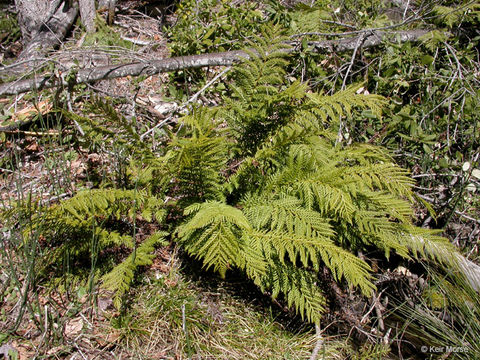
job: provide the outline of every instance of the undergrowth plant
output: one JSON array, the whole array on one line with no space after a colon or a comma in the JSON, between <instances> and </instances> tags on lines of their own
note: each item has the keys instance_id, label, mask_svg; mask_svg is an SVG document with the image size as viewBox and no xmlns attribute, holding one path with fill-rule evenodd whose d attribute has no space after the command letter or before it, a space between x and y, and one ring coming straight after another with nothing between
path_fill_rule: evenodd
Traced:
<instances>
[{"instance_id":1,"label":"undergrowth plant","mask_svg":"<svg viewBox=\"0 0 480 360\"><path fill-rule=\"evenodd\" d=\"M363 94L354 86L330 96L311 91L306 83L288 80L285 69L290 62L278 28L271 28L251 44L250 59L237 67L229 85L230 95L216 108L198 108L181 120L176 135L172 133L165 149L157 153L143 145L133 125L101 105L107 121L114 121L122 130L118 142L130 149L129 182L122 188L103 188L85 191L48 209L50 222L48 240L56 249L52 254L52 265L58 258L57 254L67 251L73 257L92 256L89 239L96 238L97 253L106 254L107 249L123 249L120 263L114 255L101 269L104 286L115 291L117 306L131 284L136 269L151 262L153 249L164 237L176 242L190 254L225 277L232 268L240 270L257 285L273 297L281 297L303 317L318 324L327 305L321 289L332 285L319 283L319 272L329 272L338 285L355 289L369 297L375 289L375 273L364 254L374 253L388 259L393 253L406 259L421 258L455 265L454 248L435 232L413 226L412 204L415 199L408 173L396 165L385 149L363 144L349 145L339 142L337 136L340 119L353 116L353 109L368 109L379 116L385 101L381 96ZM99 131L108 136L107 126L76 115L76 120L94 133ZM158 228L141 238L135 233L140 223L153 223Z\"/></svg>"},{"instance_id":2,"label":"undergrowth plant","mask_svg":"<svg viewBox=\"0 0 480 360\"><path fill-rule=\"evenodd\" d=\"M175 56L200 54L207 52L224 51L242 48L251 34L256 32L264 21L262 14L258 7L258 3L251 1L246 1L239 3L223 0L209 0L197 1L187 0L178 4L175 14L177 18L175 25L168 31L170 42L169 46Z\"/></svg>"},{"instance_id":3,"label":"undergrowth plant","mask_svg":"<svg viewBox=\"0 0 480 360\"><path fill-rule=\"evenodd\" d=\"M443 354L452 353L455 359L476 359L480 357L480 347L478 340L480 333L480 299L477 291L463 275L454 271L428 267L427 275L431 286L424 288L422 293L412 302L397 303L397 313L406 319L403 330L408 335L421 342L418 346L423 345L423 352L432 358L439 352Z\"/></svg>"},{"instance_id":4,"label":"undergrowth plant","mask_svg":"<svg viewBox=\"0 0 480 360\"><path fill-rule=\"evenodd\" d=\"M1 273L0 294L0 300L2 307L0 314L0 343L5 343L23 332L27 324L30 330L42 335L38 346L48 348L53 343L62 338L62 327L66 321L61 316L62 310L58 303L52 302L48 307L45 303L52 300L43 286L45 278L39 269L44 268L50 249L45 242L48 231L50 211L44 199L49 195L60 194L65 191L66 184L70 184L71 178L65 159L50 150L55 147L62 146L63 139L59 137L52 139L41 139L37 145L43 147L44 159L43 166L49 170L48 185L40 183L33 186L31 182L27 182L18 167L23 166L26 157L21 146L16 147L12 152L10 159L5 159L8 167L17 170L2 176L11 181L14 188L14 194L3 193L0 202L0 269ZM47 120L41 118L39 121L41 130L45 129Z\"/></svg>"},{"instance_id":5,"label":"undergrowth plant","mask_svg":"<svg viewBox=\"0 0 480 360\"><path fill-rule=\"evenodd\" d=\"M393 152L397 163L411 170L416 177L416 192L432 205L438 215L434 218L426 212L419 219L426 226L444 229L455 222L462 222L474 226L467 217L478 219L478 209L470 204L470 198L478 194L478 185L471 179L469 171L462 171L462 167L466 162L472 165L470 169L478 165L480 137L477 109L479 105L478 54L480 7L479 1L427 1L415 4L412 8L401 8L391 2L377 1L342 1L329 2L316 1L314 6L288 13L291 19L288 25L291 35L303 32L295 29L296 23L291 18L305 19L306 32L315 32L310 35L301 37L302 52L298 55L294 70L290 75L299 78L308 78L313 90L324 89L333 93L352 83L365 82L363 90L382 95L390 100L383 112L383 117L375 116L369 109L363 109L359 115L345 119L343 133L355 142L366 142L383 146ZM357 52L335 52L324 55L309 48L310 41L320 41L336 38L332 33L340 34L346 38L349 32L363 31L367 28L391 27L385 31L403 31L432 30L415 42L387 42L377 47L360 46ZM474 246L466 235L457 239L460 246L468 251ZM324 17L316 16L317 21L307 18L309 13L324 11Z\"/></svg>"}]
</instances>

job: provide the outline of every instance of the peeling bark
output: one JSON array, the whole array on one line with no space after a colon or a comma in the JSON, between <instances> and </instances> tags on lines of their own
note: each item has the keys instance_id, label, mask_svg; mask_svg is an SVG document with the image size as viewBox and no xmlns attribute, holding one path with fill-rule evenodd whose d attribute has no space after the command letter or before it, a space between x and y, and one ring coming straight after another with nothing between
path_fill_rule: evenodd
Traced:
<instances>
[{"instance_id":1,"label":"peeling bark","mask_svg":"<svg viewBox=\"0 0 480 360\"><path fill-rule=\"evenodd\" d=\"M363 37L360 47L366 48L376 46L387 41L396 41L402 42L417 41L422 36L429 32L428 31L419 29L420 30L400 31L372 31L363 33L356 37L336 40L309 42L317 51L322 52L326 50L332 52L336 51L340 52L352 50L356 48L358 39Z\"/></svg>"},{"instance_id":2,"label":"peeling bark","mask_svg":"<svg viewBox=\"0 0 480 360\"><path fill-rule=\"evenodd\" d=\"M43 22L47 22L58 6L60 1L49 2L45 0L15 0L15 5L18 12L18 21L22 35L24 45L29 43L35 36L40 28Z\"/></svg>"},{"instance_id":3,"label":"peeling bark","mask_svg":"<svg viewBox=\"0 0 480 360\"><path fill-rule=\"evenodd\" d=\"M63 86L82 83L90 83L101 80L131 76L148 75L185 69L213 66L226 66L250 58L245 51L230 51L226 52L179 57L136 63L103 66L78 70L75 74L69 74L70 83L64 78L55 78L52 74L39 76L33 79L20 80L0 85L0 96L22 93L34 89L38 90L63 85ZM414 30L393 32L379 31L364 34L346 39L312 42L311 43L316 51L321 52L349 51L358 47L358 41L362 38L362 48L376 46L386 41L395 40L403 42L408 41L415 41L428 32L424 30ZM293 48L285 51L294 52ZM292 42L293 45L299 42Z\"/></svg>"}]
</instances>

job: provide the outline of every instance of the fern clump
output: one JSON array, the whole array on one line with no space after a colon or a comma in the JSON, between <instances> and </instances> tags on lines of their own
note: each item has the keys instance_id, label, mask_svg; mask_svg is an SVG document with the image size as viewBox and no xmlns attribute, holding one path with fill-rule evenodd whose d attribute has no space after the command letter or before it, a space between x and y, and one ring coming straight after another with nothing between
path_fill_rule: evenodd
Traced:
<instances>
[{"instance_id":1,"label":"fern clump","mask_svg":"<svg viewBox=\"0 0 480 360\"><path fill-rule=\"evenodd\" d=\"M243 64L234 76L233 94L218 111L197 113L206 118L195 125L204 124L204 131L194 128L190 131L209 134L212 142L219 139L218 134L210 131L212 124L228 124L216 151L232 154L230 160L222 164L224 176L215 180L216 186L225 195L192 204L185 209L186 221L177 229L177 235L187 251L224 276L229 268L240 268L262 289L270 291L274 298L282 293L287 302L310 321L317 323L327 303L318 285L318 273L324 265L337 282L358 289L369 297L375 288L373 272L367 260L357 255L375 249L388 259L392 252L407 259L424 256L443 262L455 262L449 255L453 249L448 242L431 231L412 226L413 184L406 171L400 168L383 149L367 145L348 145L336 143L339 118L353 116L353 109L368 109L379 116L385 100L378 96L358 94L355 86L331 96L311 93L306 85L295 81L289 84L284 75L288 57L278 42L264 34L261 46L251 53L251 59ZM216 174L223 172L215 167Z\"/></svg>"},{"instance_id":2,"label":"fern clump","mask_svg":"<svg viewBox=\"0 0 480 360\"><path fill-rule=\"evenodd\" d=\"M413 184L406 171L397 166L385 150L365 144L343 144L338 138L340 119L355 116L356 110L368 109L379 117L385 100L378 96L359 93L355 86L330 96L312 92L306 84L286 77L289 59L278 30L274 28L263 33L252 46L249 59L237 67L231 78L230 94L217 108L197 108L180 120L176 135L170 135L167 146L159 152L154 151L141 141L134 127L103 103L100 107L108 118L122 127L120 142L130 149L127 189L102 189L83 192L51 208L52 236L64 239L59 251L89 252L89 239L96 238L99 250L114 245L131 249L131 254L102 278L106 287L116 291L116 304L130 287L135 268L151 263L153 247L169 234L157 231L138 245L134 230L119 232L108 225L111 220L126 223L135 229L136 218L161 223L167 218L171 236L190 254L225 277L229 269L239 269L258 286L275 297L280 296L302 316L317 324L328 303L321 289L329 284L319 284L319 273L327 271L339 285L355 289L369 297L375 289L375 275L368 258L358 255L374 252L388 259L393 253L406 259L427 257L435 261L452 264L456 262L452 246L434 232L413 226ZM104 128L91 124L91 131L109 135ZM88 119L78 118L79 122L89 123Z\"/></svg>"}]
</instances>

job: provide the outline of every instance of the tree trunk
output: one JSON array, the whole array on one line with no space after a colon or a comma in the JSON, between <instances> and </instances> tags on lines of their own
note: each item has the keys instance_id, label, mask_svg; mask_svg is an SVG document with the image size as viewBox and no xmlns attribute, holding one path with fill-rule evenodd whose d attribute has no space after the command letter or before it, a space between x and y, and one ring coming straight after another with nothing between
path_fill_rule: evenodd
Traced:
<instances>
[{"instance_id":1,"label":"tree trunk","mask_svg":"<svg viewBox=\"0 0 480 360\"><path fill-rule=\"evenodd\" d=\"M107 11L107 23L109 26L113 25L114 17L115 14L116 0L99 0L98 5L98 9L105 10Z\"/></svg>"},{"instance_id":2,"label":"tree trunk","mask_svg":"<svg viewBox=\"0 0 480 360\"><path fill-rule=\"evenodd\" d=\"M29 43L39 30L46 16L50 18L53 7L58 7L59 1L50 2L47 0L15 0L15 5L18 12L18 22L23 38L24 45Z\"/></svg>"},{"instance_id":3,"label":"tree trunk","mask_svg":"<svg viewBox=\"0 0 480 360\"><path fill-rule=\"evenodd\" d=\"M61 44L67 32L72 25L78 13L78 8L75 3L68 1L55 0L51 1L45 0L14 0L17 8L19 24L23 37L24 48L19 56L20 61L44 55L50 50Z\"/></svg>"},{"instance_id":4,"label":"tree trunk","mask_svg":"<svg viewBox=\"0 0 480 360\"><path fill-rule=\"evenodd\" d=\"M93 0L79 0L79 5L81 20L86 29L86 31L90 33L95 31L95 26L94 21L96 12L95 9L95 1Z\"/></svg>"}]
</instances>

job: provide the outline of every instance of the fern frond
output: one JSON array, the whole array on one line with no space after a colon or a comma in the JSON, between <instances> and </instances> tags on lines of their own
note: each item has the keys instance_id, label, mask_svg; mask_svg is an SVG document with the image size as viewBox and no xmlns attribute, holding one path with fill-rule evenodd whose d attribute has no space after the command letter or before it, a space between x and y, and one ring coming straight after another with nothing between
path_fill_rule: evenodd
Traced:
<instances>
[{"instance_id":1,"label":"fern frond","mask_svg":"<svg viewBox=\"0 0 480 360\"><path fill-rule=\"evenodd\" d=\"M325 183L322 178L324 176L312 176L312 177L300 180L295 184L293 184L294 190L303 201L308 208L314 208L324 216L341 217L346 221L350 223L355 210L352 197L348 191L346 191L339 186L334 186L333 184Z\"/></svg>"},{"instance_id":2,"label":"fern frond","mask_svg":"<svg viewBox=\"0 0 480 360\"><path fill-rule=\"evenodd\" d=\"M413 194L412 190L413 180L407 176L408 172L392 163L376 163L374 164L367 164L360 166L353 166L345 167L345 177L352 177L358 179L358 181L368 186L369 189L375 191L382 191L384 190L395 196L405 197L413 201Z\"/></svg>"},{"instance_id":3,"label":"fern frond","mask_svg":"<svg viewBox=\"0 0 480 360\"><path fill-rule=\"evenodd\" d=\"M321 316L325 309L326 301L320 290L316 284L316 276L310 272L304 269L298 268L292 265L284 264L280 262L274 262L269 268L269 272L263 281L262 286L265 289L272 289L272 297L275 298L281 293L285 296L289 307L294 306L297 313L301 315L302 319L304 318L313 323L319 323Z\"/></svg>"},{"instance_id":4,"label":"fern frond","mask_svg":"<svg viewBox=\"0 0 480 360\"><path fill-rule=\"evenodd\" d=\"M250 224L241 211L238 209L220 202L207 202L205 203L192 205L186 208L185 215L194 215L188 222L178 228L178 235L188 252L197 257L202 259L206 268L212 267L224 277L227 269L233 265L243 268L244 264L242 260L238 255L242 252L242 244L241 239L242 231L250 228Z\"/></svg>"},{"instance_id":5,"label":"fern frond","mask_svg":"<svg viewBox=\"0 0 480 360\"><path fill-rule=\"evenodd\" d=\"M281 196L278 199L265 197L251 198L247 198L244 202L244 213L254 228L259 229L266 229L270 231L279 233L286 232L308 237L315 237L320 236L326 238L333 238L334 232L328 221L317 212L302 207L302 201L292 196Z\"/></svg>"},{"instance_id":6,"label":"fern frond","mask_svg":"<svg viewBox=\"0 0 480 360\"><path fill-rule=\"evenodd\" d=\"M134 209L140 209L147 196L142 192L138 192L134 190L108 189L91 189L93 190L82 191L78 193L70 199L64 201L52 209L56 215L61 216L61 214L67 212L75 218L80 221L94 217L107 217L114 216L117 220L124 216L132 216Z\"/></svg>"},{"instance_id":7,"label":"fern frond","mask_svg":"<svg viewBox=\"0 0 480 360\"><path fill-rule=\"evenodd\" d=\"M335 279L339 281L343 278L352 286L360 288L365 294L370 295L374 286L371 282L370 267L365 262L349 252L337 246L330 240L319 236L313 237L300 236L295 234L273 232L271 231L250 231L248 236L257 238L262 241L265 254L272 256L277 255L280 262L285 265L289 263L285 261L285 255L287 255L292 263L296 263L297 256L304 267L311 265L317 272L322 261L332 272Z\"/></svg>"},{"instance_id":8,"label":"fern frond","mask_svg":"<svg viewBox=\"0 0 480 360\"><path fill-rule=\"evenodd\" d=\"M224 169L228 156L228 140L217 127L210 117L212 113L205 111L194 111L193 115L183 118L184 123L188 125L191 132L188 137L174 138L170 144L170 148L173 153L170 166L176 178L183 201L191 203L203 200L221 200L223 196L222 188L223 178L221 171Z\"/></svg>"},{"instance_id":9,"label":"fern frond","mask_svg":"<svg viewBox=\"0 0 480 360\"><path fill-rule=\"evenodd\" d=\"M50 240L52 244L61 244L50 255L51 264L65 256L73 257L89 255L94 256L92 252L92 244L96 244L93 251L97 252L107 248L118 247L133 249L135 245L133 234L128 231L121 231L120 228L127 226L131 228L137 217L143 214L146 221L154 220L161 222L166 214L163 208L163 202L143 191L115 189L95 189L80 192L73 197L47 209L45 219L48 231L44 231L44 236Z\"/></svg>"},{"instance_id":10,"label":"fern frond","mask_svg":"<svg viewBox=\"0 0 480 360\"><path fill-rule=\"evenodd\" d=\"M141 266L151 265L155 255L153 253L155 246L161 245L166 245L164 238L168 233L162 232L157 232L150 236L139 245L123 262L116 266L107 274L103 275L102 279L104 288L114 292L113 301L116 308L120 308L124 294L129 290L135 274L136 269Z\"/></svg>"},{"instance_id":11,"label":"fern frond","mask_svg":"<svg viewBox=\"0 0 480 360\"><path fill-rule=\"evenodd\" d=\"M433 230L416 227L412 225L408 224L402 227L403 231L399 234L401 242L407 246L416 258L424 257L428 259L435 260L446 265L456 265L456 256L457 252L454 246L445 238L438 236L439 230Z\"/></svg>"},{"instance_id":12,"label":"fern frond","mask_svg":"<svg viewBox=\"0 0 480 360\"><path fill-rule=\"evenodd\" d=\"M314 114L318 120L316 125L319 129L330 121L336 122L342 117L347 117L352 115L352 109L356 108L361 109L369 109L378 116L381 116L381 112L385 101L383 97L376 95L357 94L357 90L362 86L360 85L348 87L346 90L340 91L330 96L326 96L318 93L307 93L308 101L303 107L299 109L295 116L300 121L311 118L310 114Z\"/></svg>"},{"instance_id":13,"label":"fern frond","mask_svg":"<svg viewBox=\"0 0 480 360\"><path fill-rule=\"evenodd\" d=\"M257 243L262 244L263 251L268 258L276 257L280 262L285 263L285 258L287 254L291 263L295 263L298 258L304 267L313 266L318 272L320 263L325 264L332 272L335 278L340 281L344 277L351 286L359 287L369 295L373 286L370 281L370 268L366 263L349 252L335 245L333 241L335 234L329 220L324 218L319 212L302 208L302 200L292 197L282 197L278 199L260 198L246 199L244 213L256 231L248 231L248 237L258 239Z\"/></svg>"}]
</instances>

